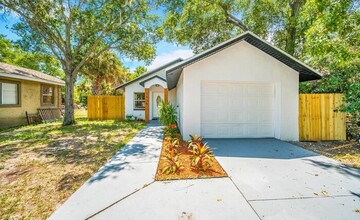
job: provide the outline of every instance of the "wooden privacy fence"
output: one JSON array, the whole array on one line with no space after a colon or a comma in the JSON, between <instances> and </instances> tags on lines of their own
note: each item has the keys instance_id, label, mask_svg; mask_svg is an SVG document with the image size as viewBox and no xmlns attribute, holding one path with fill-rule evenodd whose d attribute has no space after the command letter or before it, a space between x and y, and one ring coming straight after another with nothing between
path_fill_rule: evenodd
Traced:
<instances>
[{"instance_id":1,"label":"wooden privacy fence","mask_svg":"<svg viewBox=\"0 0 360 220\"><path fill-rule=\"evenodd\" d=\"M88 96L88 116L89 120L101 120L120 119L124 119L125 117L125 101L124 96Z\"/></svg>"},{"instance_id":2,"label":"wooden privacy fence","mask_svg":"<svg viewBox=\"0 0 360 220\"><path fill-rule=\"evenodd\" d=\"M299 94L299 137L301 141L308 141L331 140L346 140L346 117L345 113L338 110L338 109L342 103L343 98L343 94Z\"/></svg>"}]
</instances>

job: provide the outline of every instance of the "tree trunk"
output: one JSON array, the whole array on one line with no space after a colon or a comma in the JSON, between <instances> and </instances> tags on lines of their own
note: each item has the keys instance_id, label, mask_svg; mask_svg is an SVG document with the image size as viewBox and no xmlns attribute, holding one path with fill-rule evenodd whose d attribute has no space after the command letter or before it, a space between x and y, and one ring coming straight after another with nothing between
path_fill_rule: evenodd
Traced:
<instances>
[{"instance_id":1,"label":"tree trunk","mask_svg":"<svg viewBox=\"0 0 360 220\"><path fill-rule=\"evenodd\" d=\"M74 89L76 78L76 74L74 77L74 74L66 72L66 78L65 83L66 81L65 96L65 113L64 118L63 125L70 125L75 123L74 114Z\"/></svg>"},{"instance_id":2,"label":"tree trunk","mask_svg":"<svg viewBox=\"0 0 360 220\"><path fill-rule=\"evenodd\" d=\"M288 2L291 9L291 14L289 20L289 22L286 28L287 36L286 40L285 51L291 55L293 55L295 54L296 42L297 32L298 16L300 12L301 8L306 2L306 0L296 0Z\"/></svg>"}]
</instances>

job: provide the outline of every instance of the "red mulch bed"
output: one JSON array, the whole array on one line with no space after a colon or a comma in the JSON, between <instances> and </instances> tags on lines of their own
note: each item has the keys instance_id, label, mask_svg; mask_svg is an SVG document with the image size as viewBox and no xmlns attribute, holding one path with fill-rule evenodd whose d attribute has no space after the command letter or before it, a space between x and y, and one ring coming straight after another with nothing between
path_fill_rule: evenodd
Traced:
<instances>
[{"instance_id":1,"label":"red mulch bed","mask_svg":"<svg viewBox=\"0 0 360 220\"><path fill-rule=\"evenodd\" d=\"M178 155L179 161L182 165L184 167L175 173L166 174L162 173L163 169L167 166L167 162L162 158L165 158L166 153L166 149L169 141L164 137L161 153L157 171L155 179L159 181L170 180L190 179L207 178L212 178L227 177L227 174L215 158L213 156L211 163L211 167L206 171L199 170L191 166L192 153L188 151L188 142L180 140L180 143L178 149L179 154Z\"/></svg>"}]
</instances>

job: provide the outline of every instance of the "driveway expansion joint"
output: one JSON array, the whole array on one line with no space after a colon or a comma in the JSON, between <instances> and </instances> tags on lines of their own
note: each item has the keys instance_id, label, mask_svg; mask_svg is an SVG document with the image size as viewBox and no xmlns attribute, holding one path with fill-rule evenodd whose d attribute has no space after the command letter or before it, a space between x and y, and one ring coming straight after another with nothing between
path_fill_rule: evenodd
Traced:
<instances>
[{"instance_id":1,"label":"driveway expansion joint","mask_svg":"<svg viewBox=\"0 0 360 220\"><path fill-rule=\"evenodd\" d=\"M238 191L243 197L247 203L249 205L256 215L260 220L262 219L255 209L247 199L245 196L238 187L230 176L228 176L228 177L232 183Z\"/></svg>"},{"instance_id":2,"label":"driveway expansion joint","mask_svg":"<svg viewBox=\"0 0 360 220\"><path fill-rule=\"evenodd\" d=\"M337 195L333 196L326 196L310 197L296 197L282 198L266 199L256 199L246 200L250 202L265 201L270 201L287 200L294 200L311 199L319 199L334 198L351 197L358 197L355 195Z\"/></svg>"},{"instance_id":3,"label":"driveway expansion joint","mask_svg":"<svg viewBox=\"0 0 360 220\"><path fill-rule=\"evenodd\" d=\"M86 218L85 219L87 220L92 218L104 211L105 211L115 205L124 200L137 193L143 189L153 184L154 183L156 182L154 181L150 182L152 183L144 184L144 186L139 189L137 189L133 192L118 200L109 205L93 214Z\"/></svg>"}]
</instances>

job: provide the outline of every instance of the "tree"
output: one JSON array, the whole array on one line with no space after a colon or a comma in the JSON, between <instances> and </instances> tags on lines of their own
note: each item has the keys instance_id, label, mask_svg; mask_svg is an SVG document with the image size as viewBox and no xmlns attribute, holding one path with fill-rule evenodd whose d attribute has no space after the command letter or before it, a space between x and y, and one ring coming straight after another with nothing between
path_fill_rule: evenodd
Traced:
<instances>
[{"instance_id":1,"label":"tree","mask_svg":"<svg viewBox=\"0 0 360 220\"><path fill-rule=\"evenodd\" d=\"M327 1L321 0L292 0L288 1L278 0L266 1L260 0L246 1L230 0L159 0L158 5L164 7L167 12L163 25L165 35L167 40L190 46L197 53L203 51L248 29L260 36L269 40L278 47L292 55L303 60L324 74L323 80L300 84L300 92L341 92L345 94L346 105L343 110L359 116L360 106L360 71L359 67L360 45L360 6L358 1L350 0Z\"/></svg>"},{"instance_id":2,"label":"tree","mask_svg":"<svg viewBox=\"0 0 360 220\"><path fill-rule=\"evenodd\" d=\"M122 65L121 61L117 58L116 54L110 51L108 51L103 53L98 57L92 60L85 65L81 71L81 75L91 83L91 89L92 95L107 95L114 94L114 88L127 81L128 75L128 70Z\"/></svg>"},{"instance_id":3,"label":"tree","mask_svg":"<svg viewBox=\"0 0 360 220\"><path fill-rule=\"evenodd\" d=\"M296 46L301 34L298 30L299 19L306 0L293 0L289 1L277 0L269 1L257 0L253 1L223 0L180 0L176 1L166 0L159 0L158 5L164 7L167 12L164 24L164 33L168 40L189 45L197 53L209 48L234 36L246 30L250 30L262 37L267 38L272 36L275 44L286 51L290 54L295 55Z\"/></svg>"},{"instance_id":4,"label":"tree","mask_svg":"<svg viewBox=\"0 0 360 220\"><path fill-rule=\"evenodd\" d=\"M129 78L130 80L134 79L147 72L147 68L143 66L138 66L130 76Z\"/></svg>"},{"instance_id":5,"label":"tree","mask_svg":"<svg viewBox=\"0 0 360 220\"><path fill-rule=\"evenodd\" d=\"M65 80L66 84L65 93L65 113L63 125L67 125L75 123L74 116L74 87L77 76L85 64L98 57L103 53L111 49L117 49L119 54L132 58L147 60L151 60L154 55L154 50L153 45L157 39L155 32L157 22L156 17L148 13L150 7L147 1L143 0L134 1L128 0L111 0L103 1L91 0L87 1L79 0L45 0L39 1L17 0L0 0L0 4L6 12L11 11L19 15L22 19L24 28L29 27L35 34L39 36L43 45L46 45L47 52L53 54L59 61L65 74Z\"/></svg>"},{"instance_id":6,"label":"tree","mask_svg":"<svg viewBox=\"0 0 360 220\"><path fill-rule=\"evenodd\" d=\"M35 52L28 52L23 50L18 44L11 41L7 39L4 35L0 35L0 61L3 62L26 68L37 70L62 79L64 78L64 74L59 63L57 59L48 54L41 53Z\"/></svg>"},{"instance_id":7,"label":"tree","mask_svg":"<svg viewBox=\"0 0 360 220\"><path fill-rule=\"evenodd\" d=\"M325 6L315 2L307 7L308 13L305 14L309 17L304 17L305 20L312 20L312 24L305 34L306 39L304 44L302 59L307 60L311 65L320 70L323 74L323 79L318 81L302 83L299 91L315 93L324 92L345 93L345 105L342 109L355 116L360 116L360 24L360 13L359 6L350 1L340 1L333 4L331 10L320 10Z\"/></svg>"}]
</instances>

